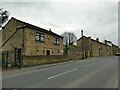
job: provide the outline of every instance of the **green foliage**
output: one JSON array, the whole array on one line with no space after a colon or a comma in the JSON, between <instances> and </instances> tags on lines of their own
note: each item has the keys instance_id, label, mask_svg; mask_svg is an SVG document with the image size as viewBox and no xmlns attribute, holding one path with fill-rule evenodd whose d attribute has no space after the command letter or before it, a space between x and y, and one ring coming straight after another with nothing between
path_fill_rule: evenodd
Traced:
<instances>
[{"instance_id":1,"label":"green foliage","mask_svg":"<svg viewBox=\"0 0 120 90\"><path fill-rule=\"evenodd\" d=\"M1 9L0 10L0 28L8 19L10 14L9 11Z\"/></svg>"},{"instance_id":2,"label":"green foliage","mask_svg":"<svg viewBox=\"0 0 120 90\"><path fill-rule=\"evenodd\" d=\"M69 45L68 48L77 48L77 46L73 45Z\"/></svg>"},{"instance_id":3,"label":"green foliage","mask_svg":"<svg viewBox=\"0 0 120 90\"><path fill-rule=\"evenodd\" d=\"M15 65L16 64L12 61L8 63L11 64L11 67L14 67Z\"/></svg>"}]
</instances>

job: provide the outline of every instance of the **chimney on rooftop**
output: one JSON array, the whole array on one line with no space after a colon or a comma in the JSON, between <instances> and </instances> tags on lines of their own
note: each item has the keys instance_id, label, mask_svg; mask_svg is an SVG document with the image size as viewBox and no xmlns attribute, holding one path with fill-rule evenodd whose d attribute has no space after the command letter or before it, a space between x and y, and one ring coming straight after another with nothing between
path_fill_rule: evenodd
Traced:
<instances>
[{"instance_id":1,"label":"chimney on rooftop","mask_svg":"<svg viewBox=\"0 0 120 90\"><path fill-rule=\"evenodd\" d=\"M83 30L81 30L81 35L83 38Z\"/></svg>"},{"instance_id":2,"label":"chimney on rooftop","mask_svg":"<svg viewBox=\"0 0 120 90\"><path fill-rule=\"evenodd\" d=\"M97 36L96 41L99 42L99 38Z\"/></svg>"},{"instance_id":3,"label":"chimney on rooftop","mask_svg":"<svg viewBox=\"0 0 120 90\"><path fill-rule=\"evenodd\" d=\"M103 41L106 43L104 44L107 44L107 40Z\"/></svg>"},{"instance_id":4,"label":"chimney on rooftop","mask_svg":"<svg viewBox=\"0 0 120 90\"><path fill-rule=\"evenodd\" d=\"M48 30L51 31L51 28Z\"/></svg>"}]
</instances>

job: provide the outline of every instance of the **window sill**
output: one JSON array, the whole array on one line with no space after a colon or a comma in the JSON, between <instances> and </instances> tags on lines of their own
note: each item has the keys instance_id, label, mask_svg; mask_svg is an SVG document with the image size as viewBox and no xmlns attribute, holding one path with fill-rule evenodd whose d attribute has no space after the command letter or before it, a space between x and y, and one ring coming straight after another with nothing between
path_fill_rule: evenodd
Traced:
<instances>
[{"instance_id":1,"label":"window sill","mask_svg":"<svg viewBox=\"0 0 120 90\"><path fill-rule=\"evenodd\" d=\"M53 45L58 45L59 46L61 44L55 44Z\"/></svg>"},{"instance_id":2,"label":"window sill","mask_svg":"<svg viewBox=\"0 0 120 90\"><path fill-rule=\"evenodd\" d=\"M46 42L42 41L34 40L37 42L44 43Z\"/></svg>"}]
</instances>

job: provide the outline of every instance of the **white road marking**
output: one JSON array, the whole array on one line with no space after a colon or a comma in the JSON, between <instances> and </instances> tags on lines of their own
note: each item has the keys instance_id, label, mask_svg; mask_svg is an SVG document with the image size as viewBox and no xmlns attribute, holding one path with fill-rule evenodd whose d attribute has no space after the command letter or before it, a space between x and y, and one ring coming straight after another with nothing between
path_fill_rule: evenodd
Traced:
<instances>
[{"instance_id":1,"label":"white road marking","mask_svg":"<svg viewBox=\"0 0 120 90\"><path fill-rule=\"evenodd\" d=\"M55 77L63 75L77 70L79 69L74 69L69 71L68 71L55 75L48 78L49 79L55 78Z\"/></svg>"}]
</instances>

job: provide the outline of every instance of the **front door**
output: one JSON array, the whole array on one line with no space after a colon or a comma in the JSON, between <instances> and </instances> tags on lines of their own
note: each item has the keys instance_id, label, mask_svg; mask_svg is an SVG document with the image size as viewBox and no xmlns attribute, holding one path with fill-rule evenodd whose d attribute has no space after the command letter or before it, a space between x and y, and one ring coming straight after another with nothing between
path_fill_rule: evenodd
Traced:
<instances>
[{"instance_id":1,"label":"front door","mask_svg":"<svg viewBox=\"0 0 120 90\"><path fill-rule=\"evenodd\" d=\"M46 50L46 55L50 55L50 50Z\"/></svg>"}]
</instances>

